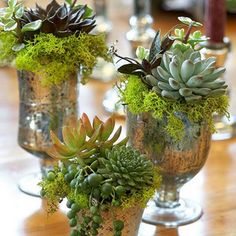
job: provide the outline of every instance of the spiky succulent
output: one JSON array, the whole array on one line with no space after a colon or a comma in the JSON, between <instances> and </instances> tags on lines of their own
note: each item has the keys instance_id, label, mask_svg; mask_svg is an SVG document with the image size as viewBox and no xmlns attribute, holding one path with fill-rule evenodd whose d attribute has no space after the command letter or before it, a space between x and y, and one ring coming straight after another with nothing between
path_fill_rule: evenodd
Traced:
<instances>
[{"instance_id":1,"label":"spiky succulent","mask_svg":"<svg viewBox=\"0 0 236 236\"><path fill-rule=\"evenodd\" d=\"M88 116L84 113L81 119L77 120L71 120L68 125L66 125L62 128L62 132L63 142L51 131L51 137L53 145L47 151L49 155L57 159L73 159L76 161L78 160L86 163L87 164L94 162L93 155L99 153L105 153L105 149L111 149L120 136L122 128L121 126L112 134L114 130L115 126L115 120L113 116L109 118L106 122L102 122L98 117L95 117L92 124L90 122ZM124 145L128 142L128 138L124 138L123 140L115 145Z\"/></svg>"},{"instance_id":2,"label":"spiky succulent","mask_svg":"<svg viewBox=\"0 0 236 236\"><path fill-rule=\"evenodd\" d=\"M120 185L126 190L135 190L142 189L144 185L152 184L153 174L153 166L150 161L145 158L145 156L141 155L140 152L135 150L130 147L123 146L119 147L115 146L111 151L106 152L106 158L102 158L99 160L104 167L101 167L98 171L104 178L111 179L112 185Z\"/></svg>"},{"instance_id":3,"label":"spiky succulent","mask_svg":"<svg viewBox=\"0 0 236 236\"><path fill-rule=\"evenodd\" d=\"M81 120L76 124L63 129L63 136L65 144L61 143L52 133L53 144L54 142L53 151L48 153L54 157L61 159L61 162L50 171L40 184L42 187L42 196L48 199L52 207L51 210L55 210L55 204L65 198L67 198L67 207L70 209L67 214L72 231L71 235L83 235L87 236L94 235L98 235L99 231L103 223L103 212L118 207L123 207L122 203L131 206L145 203L154 193L156 188L160 187L160 179L152 163L146 157L130 147L125 146L127 139L125 139L120 143L114 144L120 133L120 128L111 139L108 139L114 128L115 122L113 116L105 122L103 122L95 116L92 126L86 114L83 114ZM114 213L113 222L113 229L114 235L121 235L124 227L124 222L116 218ZM92 160L92 164L85 161L83 160ZM96 150L95 152L90 150Z\"/></svg>"},{"instance_id":4,"label":"spiky succulent","mask_svg":"<svg viewBox=\"0 0 236 236\"><path fill-rule=\"evenodd\" d=\"M153 69L151 75L147 75L145 78L152 87L155 92L165 98L175 100L179 100L183 99L187 102L192 102L200 100L204 97L213 97L222 95L226 93L227 86L224 81L217 79L225 72L225 68L216 68L215 65L216 59L213 57L208 58L203 60L199 51L195 51L191 48L188 48L186 51L182 52L179 48L175 48L174 50L163 55L161 65Z\"/></svg>"},{"instance_id":5,"label":"spiky succulent","mask_svg":"<svg viewBox=\"0 0 236 236\"><path fill-rule=\"evenodd\" d=\"M26 9L20 21L21 27L25 27L23 26L32 22L40 20L42 22L41 26L38 30L34 31L26 32L24 36L26 40L27 39L32 39L35 34L44 33L50 33L58 37L67 37L74 34L78 35L83 32L88 33L95 27L95 22L94 15L92 15L92 10L85 5L77 5L75 0L72 5L64 4L62 5L58 4L56 0L53 0L47 5L45 9L36 4L36 9Z\"/></svg>"}]
</instances>

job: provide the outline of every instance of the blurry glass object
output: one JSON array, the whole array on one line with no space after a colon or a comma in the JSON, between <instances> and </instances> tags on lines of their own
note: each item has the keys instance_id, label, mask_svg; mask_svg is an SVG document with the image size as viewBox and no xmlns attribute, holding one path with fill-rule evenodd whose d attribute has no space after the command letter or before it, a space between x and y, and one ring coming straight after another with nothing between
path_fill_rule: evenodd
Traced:
<instances>
[{"instance_id":1,"label":"blurry glass object","mask_svg":"<svg viewBox=\"0 0 236 236\"><path fill-rule=\"evenodd\" d=\"M41 172L28 175L19 180L19 189L23 192L33 196L39 196L40 188L37 184L39 181L54 164L56 161L47 155L47 149L51 146L50 131L51 129L57 136L62 137L62 127L67 121L73 117L77 117L77 92L77 81L76 77L69 80L65 81L58 85L48 86L42 86L41 79L32 72L20 71L18 72L19 84L19 89L20 101L19 108L18 141L19 146L35 156L40 158Z\"/></svg>"},{"instance_id":2,"label":"blurry glass object","mask_svg":"<svg viewBox=\"0 0 236 236\"><path fill-rule=\"evenodd\" d=\"M110 33L112 29L112 24L107 15L107 1L105 0L93 0L94 9L96 16L96 26L94 30L97 34L101 33L106 35L106 38L108 38ZM98 58L98 62L93 71L93 72L91 76L92 78L103 82L108 82L116 78L117 74L113 64L105 61L101 58Z\"/></svg>"},{"instance_id":3,"label":"blurry glass object","mask_svg":"<svg viewBox=\"0 0 236 236\"><path fill-rule=\"evenodd\" d=\"M133 0L134 15L130 16L130 22L131 30L127 32L126 37L130 43L133 57L135 57L136 48L140 45L144 47L149 48L154 37L156 33L154 29L152 29L153 20L150 14L150 0ZM108 91L105 95L104 102L103 100L103 105L106 111L110 113L113 113L119 116L124 116L125 112L122 103L118 101L120 100L116 88L112 88L112 89Z\"/></svg>"},{"instance_id":4,"label":"blurry glass object","mask_svg":"<svg viewBox=\"0 0 236 236\"><path fill-rule=\"evenodd\" d=\"M216 114L215 113L214 118L214 119L216 131L217 132L212 135L212 140L224 140L232 138L236 136L236 118L234 115L230 114L230 118ZM229 39L225 37L224 39L224 43L217 43L205 45L206 46L202 49L202 53L206 58L208 57L212 57L212 56L217 58L216 64L218 67L225 66L227 70L227 57L229 52L230 54L230 47L231 45ZM228 95L230 98L230 90L228 87Z\"/></svg>"}]
</instances>

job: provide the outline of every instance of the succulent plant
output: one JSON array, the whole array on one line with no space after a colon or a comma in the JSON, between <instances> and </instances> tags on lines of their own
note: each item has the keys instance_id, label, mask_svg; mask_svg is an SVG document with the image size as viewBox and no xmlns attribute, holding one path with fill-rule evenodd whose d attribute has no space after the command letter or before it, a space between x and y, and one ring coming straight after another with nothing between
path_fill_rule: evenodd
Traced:
<instances>
[{"instance_id":1,"label":"succulent plant","mask_svg":"<svg viewBox=\"0 0 236 236\"><path fill-rule=\"evenodd\" d=\"M38 30L25 33L25 39L32 39L35 34L42 33L51 33L57 37L67 37L73 34L78 35L83 32L88 33L95 27L95 22L94 15L92 15L92 10L85 5L76 5L76 0L70 5L66 4L62 5L58 4L56 0L54 0L49 3L45 9L41 8L37 3L35 9L26 9L23 15L20 19L20 23L22 27L32 22L39 20L42 22L41 26Z\"/></svg>"},{"instance_id":2,"label":"succulent plant","mask_svg":"<svg viewBox=\"0 0 236 236\"><path fill-rule=\"evenodd\" d=\"M56 0L52 0L45 9L36 4L36 9L29 9L25 7L22 3L15 0L8 0L8 6L0 9L0 25L3 31L8 32L12 32L16 38L18 42L11 48L15 51L19 51L23 49L27 40L33 40L35 35L42 33L50 34L50 33L57 37L67 37L73 35L77 36L81 33L89 33L95 26L95 22L94 15L92 15L92 10L86 5L76 5L77 0L73 1L68 0L62 5L58 4Z\"/></svg>"},{"instance_id":3,"label":"succulent plant","mask_svg":"<svg viewBox=\"0 0 236 236\"><path fill-rule=\"evenodd\" d=\"M165 53L162 58L162 62L160 66L152 70L152 75L147 75L145 79L148 83L152 85L152 89L160 95L165 98L169 99L178 100L183 98L187 102L191 102L200 100L204 97L213 97L222 95L226 93L227 84L226 86L224 81L217 79L225 72L225 68L216 68L215 63L216 59L212 57L202 60L201 55L199 51L195 51L191 48L187 49L184 53L179 48L175 48L172 52Z\"/></svg>"},{"instance_id":4,"label":"succulent plant","mask_svg":"<svg viewBox=\"0 0 236 236\"><path fill-rule=\"evenodd\" d=\"M84 113L81 119L77 120L73 120L69 121L67 125L62 128L62 132L63 142L51 131L51 137L53 145L47 151L49 155L57 159L74 159L75 161L78 159L88 164L93 162L92 156L98 153L104 153L107 148L109 149L113 147L114 143L119 139L122 129L121 125L112 135L115 127L115 120L113 116L109 117L106 122L102 122L98 117L95 117L92 124L90 122L88 116ZM125 138L115 145L119 146L125 145L129 138Z\"/></svg>"},{"instance_id":5,"label":"succulent plant","mask_svg":"<svg viewBox=\"0 0 236 236\"><path fill-rule=\"evenodd\" d=\"M67 214L72 231L70 235L97 235L103 223L102 212L111 208L122 207L122 203L127 202L129 198L135 198L135 205L138 200L140 204L147 201L147 196L150 197L154 194L155 190L160 184L160 179L152 163L146 157L130 147L125 146L127 138L119 143L114 144L120 134L121 128L116 131L112 138L108 140L115 127L114 117L110 117L106 122L102 122L99 118L95 117L92 125L85 113L82 117L75 125L66 126L63 130L63 136L65 144L61 143L52 132L53 148L48 154L52 156L61 160L61 162L51 170L47 174L40 184L42 187L42 196L46 197L54 208L56 202L60 202L63 198L67 198L67 206L70 210ZM121 235L124 227L124 222L114 216L113 221L113 229L114 235ZM84 160L92 160L92 163L85 162ZM130 205L134 205L134 201L131 201ZM79 217L80 213L84 217Z\"/></svg>"},{"instance_id":6,"label":"succulent plant","mask_svg":"<svg viewBox=\"0 0 236 236\"><path fill-rule=\"evenodd\" d=\"M160 96L166 99L176 100L183 100L187 102L195 102L207 97L218 97L225 94L227 86L224 81L219 80L219 77L225 72L225 68L216 68L215 63L216 59L212 57L203 60L199 51L199 43L206 41L208 39L198 30L191 33L192 28L202 26L202 24L194 21L187 17L180 17L178 18L183 24L188 26L187 32L182 28L180 29L176 26L167 33L165 37L162 40L158 31L149 50L139 46L136 51L137 60L119 56L115 50L114 55L128 63L125 64L118 68L118 71L125 74L138 76L148 89L156 92ZM170 32L174 29L174 36Z\"/></svg>"},{"instance_id":7,"label":"succulent plant","mask_svg":"<svg viewBox=\"0 0 236 236\"><path fill-rule=\"evenodd\" d=\"M110 151L106 153L106 158L100 158L98 162L101 162L101 168L98 169L98 173L102 175L105 178L111 179L113 185L118 185L122 186L125 190L140 189L146 184L151 184L153 176L152 172L153 166L150 161L145 158L145 156L141 155L140 152L135 150L130 147L120 146L116 146Z\"/></svg>"}]
</instances>

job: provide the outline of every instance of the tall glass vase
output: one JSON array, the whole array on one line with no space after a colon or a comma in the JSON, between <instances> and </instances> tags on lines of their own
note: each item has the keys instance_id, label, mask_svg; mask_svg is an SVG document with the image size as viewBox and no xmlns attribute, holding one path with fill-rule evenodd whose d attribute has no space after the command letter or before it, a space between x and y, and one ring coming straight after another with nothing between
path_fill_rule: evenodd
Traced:
<instances>
[{"instance_id":1,"label":"tall glass vase","mask_svg":"<svg viewBox=\"0 0 236 236\"><path fill-rule=\"evenodd\" d=\"M77 100L78 96L77 81L77 76L75 75L69 80L65 81L58 85L48 86L42 86L41 78L33 73L24 71L18 71L19 87L19 113L18 136L18 144L24 149L35 156L40 158L41 172L31 174L22 178L19 182L19 186L20 190L30 195L39 196L40 189L37 184L41 178L55 162L55 160L49 157L46 152L51 145L50 134L50 129L60 137L61 137L62 126L72 117L77 117Z\"/></svg>"},{"instance_id":2,"label":"tall glass vase","mask_svg":"<svg viewBox=\"0 0 236 236\"><path fill-rule=\"evenodd\" d=\"M162 183L161 187L156 193L154 199L149 201L148 205L144 212L143 219L144 222L156 225L160 224L169 227L175 227L193 222L200 218L202 214L201 206L189 200L180 199L180 190L183 185L194 177L201 169L206 161L211 141L211 134L208 126L204 121L195 123L190 122L184 113L176 113L176 115L184 124L184 136L182 140L174 140L165 130L168 120L165 118L161 120L154 119L150 113L144 113L137 115L128 112L127 123L127 130L130 142L130 145L138 149L149 157L154 164L158 166L162 177Z\"/></svg>"}]
</instances>

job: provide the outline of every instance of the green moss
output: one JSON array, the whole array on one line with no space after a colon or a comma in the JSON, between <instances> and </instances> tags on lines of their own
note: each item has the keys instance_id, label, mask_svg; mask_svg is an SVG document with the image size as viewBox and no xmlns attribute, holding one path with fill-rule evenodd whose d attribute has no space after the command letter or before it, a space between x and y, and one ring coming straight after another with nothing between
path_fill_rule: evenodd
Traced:
<instances>
[{"instance_id":1,"label":"green moss","mask_svg":"<svg viewBox=\"0 0 236 236\"><path fill-rule=\"evenodd\" d=\"M51 34L40 34L35 37L34 41L28 41L25 48L19 52L16 58L16 69L34 72L43 78L42 83L46 85L57 84L64 80L70 79L72 75L75 75L79 69L83 76L89 75L96 63L97 57L102 57L108 60L107 48L105 44L105 39L104 35L98 35L80 34L79 38L74 35L63 38L58 38Z\"/></svg>"},{"instance_id":2,"label":"green moss","mask_svg":"<svg viewBox=\"0 0 236 236\"><path fill-rule=\"evenodd\" d=\"M51 213L55 212L57 210L58 206L58 204L62 198L64 198L69 194L70 190L70 186L66 182L64 179L64 175L60 172L58 167L55 167L53 171L54 171L55 175L55 179L52 181L47 180L49 179L45 179L38 184L42 187L43 196L48 200L48 208L49 206L48 212Z\"/></svg>"},{"instance_id":3,"label":"green moss","mask_svg":"<svg viewBox=\"0 0 236 236\"><path fill-rule=\"evenodd\" d=\"M0 63L3 67L3 65L7 65L11 64L15 57L16 56L14 50L13 52L12 48L16 43L16 39L14 35L12 33L8 32L0 32Z\"/></svg>"},{"instance_id":4,"label":"green moss","mask_svg":"<svg viewBox=\"0 0 236 236\"><path fill-rule=\"evenodd\" d=\"M125 91L122 96L123 96L125 103L127 103L129 106L129 110L133 113L139 113L142 109L143 111L143 104L144 94L148 92L147 88L146 87L143 83L140 83L140 81L139 77L131 75L129 78L129 81L128 86L127 86ZM136 94L135 95L135 96L132 95Z\"/></svg>"},{"instance_id":5,"label":"green moss","mask_svg":"<svg viewBox=\"0 0 236 236\"><path fill-rule=\"evenodd\" d=\"M67 197L68 200L73 201L79 205L80 209L88 208L89 206L89 196L85 194L76 192L74 191L73 191L69 193Z\"/></svg>"},{"instance_id":6,"label":"green moss","mask_svg":"<svg viewBox=\"0 0 236 236\"><path fill-rule=\"evenodd\" d=\"M122 93L122 97L124 102L128 105L130 112L137 114L143 112L152 112L153 117L160 120L166 117L167 119L167 124L165 128L169 135L177 140L179 140L183 137L184 133L184 124L176 114L177 112L181 112L187 115L188 119L192 122L200 122L204 120L207 122L212 132L216 132L215 131L214 123L212 115L215 112L221 115L225 115L228 117L229 115L227 111L228 105L228 97L224 95L216 98L205 98L199 102L193 103L187 103L183 101L176 101L166 100L158 95L153 91L148 91L145 85L141 83L139 78L135 76L130 76L126 85L126 87Z\"/></svg>"},{"instance_id":7,"label":"green moss","mask_svg":"<svg viewBox=\"0 0 236 236\"><path fill-rule=\"evenodd\" d=\"M155 167L154 172L153 180L153 184L151 186L145 187L140 191L132 193L132 195L127 197L125 197L122 199L122 203L121 207L125 208L129 208L137 204L144 208L149 200L154 196L156 190L159 189L159 188L161 184L161 176L160 176L158 168Z\"/></svg>"}]
</instances>

